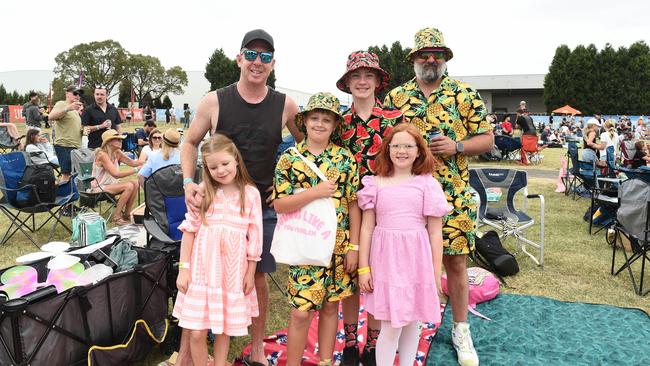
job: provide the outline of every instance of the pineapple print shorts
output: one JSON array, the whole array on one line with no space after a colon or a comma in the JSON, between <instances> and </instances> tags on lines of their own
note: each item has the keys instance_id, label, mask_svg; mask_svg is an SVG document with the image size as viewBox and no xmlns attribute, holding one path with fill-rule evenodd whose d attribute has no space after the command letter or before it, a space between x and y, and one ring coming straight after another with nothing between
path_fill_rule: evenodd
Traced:
<instances>
[{"instance_id":1,"label":"pineapple print shorts","mask_svg":"<svg viewBox=\"0 0 650 366\"><path fill-rule=\"evenodd\" d=\"M331 263L329 267L311 266L289 266L288 277L287 295L291 305L298 310L305 311L319 310L325 302L335 302L343 299L353 294L356 288L355 284L349 274L345 272L344 262L345 254L333 254Z\"/></svg>"}]
</instances>

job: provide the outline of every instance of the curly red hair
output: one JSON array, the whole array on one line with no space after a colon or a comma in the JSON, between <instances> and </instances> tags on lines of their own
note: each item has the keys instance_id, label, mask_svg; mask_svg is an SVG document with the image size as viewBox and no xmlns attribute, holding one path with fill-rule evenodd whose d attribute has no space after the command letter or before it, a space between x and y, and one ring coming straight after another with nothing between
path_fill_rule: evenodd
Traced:
<instances>
[{"instance_id":1,"label":"curly red hair","mask_svg":"<svg viewBox=\"0 0 650 366\"><path fill-rule=\"evenodd\" d=\"M419 155L415 160L413 164L412 171L412 175L431 174L434 170L435 166L435 162L433 157L427 146L427 144L420 132L414 125L405 122L395 125L394 127L384 139L379 153L376 159L376 163L375 174L379 176L392 176L394 172L393 162L390 158L390 150L389 146L395 134L401 132L406 132L412 136L416 143Z\"/></svg>"}]
</instances>

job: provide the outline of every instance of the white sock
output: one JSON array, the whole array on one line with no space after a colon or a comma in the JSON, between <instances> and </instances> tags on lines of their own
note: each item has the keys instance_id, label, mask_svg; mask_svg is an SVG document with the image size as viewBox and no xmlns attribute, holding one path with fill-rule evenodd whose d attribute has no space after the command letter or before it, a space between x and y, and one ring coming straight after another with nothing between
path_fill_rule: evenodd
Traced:
<instances>
[{"instance_id":1,"label":"white sock","mask_svg":"<svg viewBox=\"0 0 650 366\"><path fill-rule=\"evenodd\" d=\"M399 339L398 349L399 353L400 363L401 366L412 366L416 356L419 343L420 334L419 323L415 321L403 327Z\"/></svg>"},{"instance_id":2,"label":"white sock","mask_svg":"<svg viewBox=\"0 0 650 366\"><path fill-rule=\"evenodd\" d=\"M393 365L401 334L403 328L392 328L390 321L381 321L381 329L376 346L376 362L377 366L391 366Z\"/></svg>"}]
</instances>

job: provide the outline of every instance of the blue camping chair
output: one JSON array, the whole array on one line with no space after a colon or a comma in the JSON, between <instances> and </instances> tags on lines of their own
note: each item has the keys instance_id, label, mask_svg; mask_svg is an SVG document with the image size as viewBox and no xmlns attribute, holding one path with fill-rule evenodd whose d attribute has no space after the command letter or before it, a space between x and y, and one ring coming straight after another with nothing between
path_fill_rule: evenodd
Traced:
<instances>
[{"instance_id":1,"label":"blue camping chair","mask_svg":"<svg viewBox=\"0 0 650 366\"><path fill-rule=\"evenodd\" d=\"M565 186L568 188L564 191L567 196L573 190L573 200L580 199L580 195L577 195L577 191L581 188L592 193L596 183L596 178L601 176L599 169L595 169L595 166L593 162L587 162L579 159L578 154L578 147L576 141L568 141L568 147L567 154L569 158L568 161L567 176L565 180Z\"/></svg>"},{"instance_id":2,"label":"blue camping chair","mask_svg":"<svg viewBox=\"0 0 650 366\"><path fill-rule=\"evenodd\" d=\"M137 143L137 139L135 133L125 133L127 132L121 134L126 137L122 141L122 150L132 159L138 159L139 147Z\"/></svg>"},{"instance_id":3,"label":"blue camping chair","mask_svg":"<svg viewBox=\"0 0 650 366\"><path fill-rule=\"evenodd\" d=\"M470 169L469 182L472 188L477 192L480 202L478 212L479 226L487 225L497 230L501 239L511 236L516 239L520 249L538 265L543 267L544 261L544 213L545 203L543 195L537 194L528 194L527 185L527 172L522 170L491 168L483 168L479 169ZM536 220L527 214L527 200L537 197L540 201L540 242L535 242L525 237L525 230L535 225ZM488 200L488 189L500 189L502 194L498 201ZM523 191L523 209L518 209L515 204L515 198L519 191ZM527 250L527 245L539 250L539 255L535 256Z\"/></svg>"},{"instance_id":4,"label":"blue camping chair","mask_svg":"<svg viewBox=\"0 0 650 366\"><path fill-rule=\"evenodd\" d=\"M0 201L0 209L10 221L2 239L0 245L6 243L17 231L21 231L36 247L41 248L30 233L36 233L53 219L53 224L48 235L47 243L51 240L58 224L61 224L69 233L73 232L61 219L63 213L62 209L67 206L71 206L80 197L72 179L67 183L56 187L56 195L53 202L41 202L35 185L19 185L29 161L28 155L24 152L12 152L12 153L0 155L0 189L3 195ZM31 191L37 198L37 203L27 207L18 206L17 202L21 196L27 196ZM35 217L37 213L49 213L47 220L37 227ZM26 214L25 219L20 216Z\"/></svg>"},{"instance_id":5,"label":"blue camping chair","mask_svg":"<svg viewBox=\"0 0 650 366\"><path fill-rule=\"evenodd\" d=\"M521 141L509 136L503 135L494 136L495 141L494 142L496 147L500 150L502 158L505 160L507 159L512 160L519 160L520 156L519 152L522 146Z\"/></svg>"}]
</instances>

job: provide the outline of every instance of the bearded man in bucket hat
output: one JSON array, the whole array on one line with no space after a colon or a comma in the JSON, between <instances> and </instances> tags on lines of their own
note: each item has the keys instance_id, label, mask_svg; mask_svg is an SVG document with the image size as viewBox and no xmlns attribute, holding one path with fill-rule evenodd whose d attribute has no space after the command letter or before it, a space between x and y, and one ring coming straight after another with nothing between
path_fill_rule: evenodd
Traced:
<instances>
[{"instance_id":1,"label":"bearded man in bucket hat","mask_svg":"<svg viewBox=\"0 0 650 366\"><path fill-rule=\"evenodd\" d=\"M375 158L382 144L383 139L390 132L394 125L402 121L402 115L400 111L384 107L376 95L387 87L390 80L389 74L380 67L378 56L373 53L365 51L354 51L348 56L345 73L336 83L337 88L344 92L352 94L353 102L349 109L344 112L340 138L333 141L348 149L354 156L359 167L359 174L360 180L366 175L373 175L375 170ZM380 331L381 323L368 313L366 344L360 357L357 342L357 328L359 312L359 294L357 290L353 295L342 300L344 330L345 334L345 344L341 366L358 366L360 359L364 366L376 366L375 353L376 344ZM357 283L358 245L350 245L346 260L346 270L352 277L353 281Z\"/></svg>"},{"instance_id":2,"label":"bearded man in bucket hat","mask_svg":"<svg viewBox=\"0 0 650 366\"><path fill-rule=\"evenodd\" d=\"M490 151L494 142L490 124L486 121L487 110L477 91L467 84L449 77L446 71L446 63L453 58L453 52L444 42L443 34L435 28L423 28L415 34L415 46L406 58L414 64L415 78L390 91L385 100L385 105L398 108L402 111L406 119L416 126L428 142L431 152L443 162L432 175L437 178L446 194L448 202L454 207L453 211L443 219L443 262L448 278L448 284L453 316L452 341L461 365L479 365L479 360L473 345L467 317L468 297L467 257L474 245L477 209L470 190L467 157ZM431 133L437 129L441 133L435 136Z\"/></svg>"}]
</instances>

